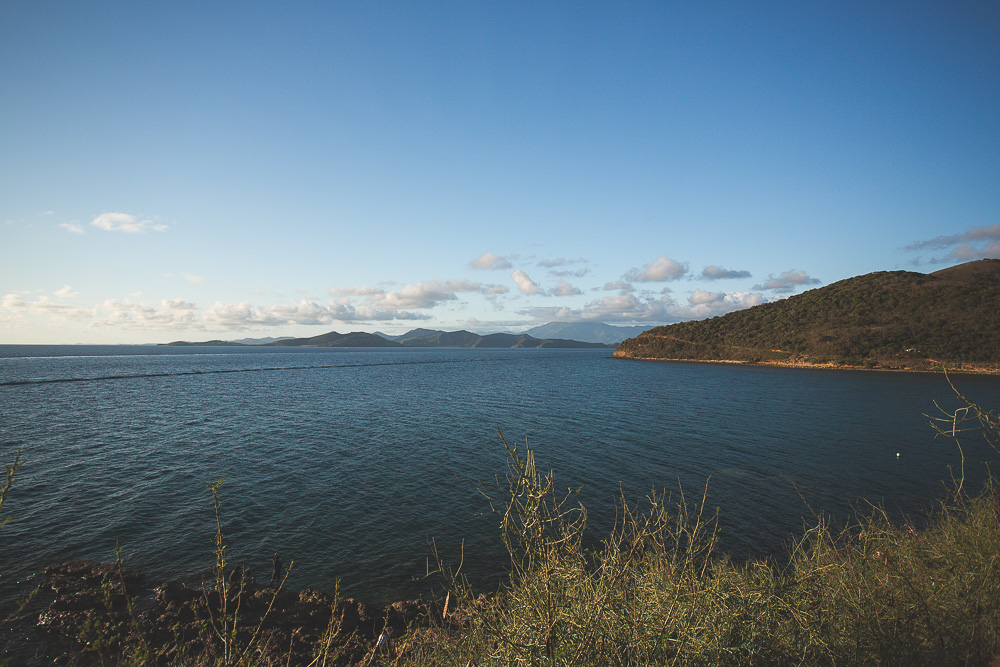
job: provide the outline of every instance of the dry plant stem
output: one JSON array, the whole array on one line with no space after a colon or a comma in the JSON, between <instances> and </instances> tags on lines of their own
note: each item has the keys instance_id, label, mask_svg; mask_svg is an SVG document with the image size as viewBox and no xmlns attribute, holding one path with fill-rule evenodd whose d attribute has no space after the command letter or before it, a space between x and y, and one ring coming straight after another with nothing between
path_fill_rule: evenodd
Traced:
<instances>
[{"instance_id":1,"label":"dry plant stem","mask_svg":"<svg viewBox=\"0 0 1000 667\"><path fill-rule=\"evenodd\" d=\"M23 465L21 458L24 448L22 447L16 451L13 463L4 465L5 473L5 478L0 491L0 512L2 512L9 491L13 484L15 477L20 469ZM14 517L9 516L5 517L0 517L0 527L2 527L11 521Z\"/></svg>"},{"instance_id":2,"label":"dry plant stem","mask_svg":"<svg viewBox=\"0 0 1000 667\"><path fill-rule=\"evenodd\" d=\"M271 612L276 599L283 587L294 565L294 561L290 562L281 580L271 596L267 607L259 622L252 630L251 635L244 646L240 647L238 640L238 634L241 628L241 619L240 612L246 585L245 576L239 576L234 596L233 585L226 577L227 567L227 554L221 518L221 501L220 488L224 481L223 477L217 482L206 485L211 492L216 522L216 532L213 538L215 561L214 572L215 584L214 589L203 587L204 591L203 597L209 617L208 626L214 636L222 645L222 655L219 663L226 666L235 665L252 664L251 654L260 649L258 641L265 622ZM217 617L214 609L213 601L218 598L219 610ZM235 607L230 609L230 598ZM215 593L210 595L210 589Z\"/></svg>"},{"instance_id":3,"label":"dry plant stem","mask_svg":"<svg viewBox=\"0 0 1000 667\"><path fill-rule=\"evenodd\" d=\"M340 582L338 579L335 586L332 598L330 619L322 637L316 647L313 659L306 667L325 667L330 656L330 651L333 640L339 632L342 622L342 613L339 619L336 612L336 602L339 597L339 590Z\"/></svg>"},{"instance_id":4,"label":"dry plant stem","mask_svg":"<svg viewBox=\"0 0 1000 667\"><path fill-rule=\"evenodd\" d=\"M703 492L698 506L681 491L675 503L653 492L641 508L621 501L613 527L597 549L585 549L579 535L586 512L557 492L551 473L538 473L533 453L508 443L504 442L508 471L493 487L481 487L500 520L502 538L510 556L510 577L467 625L437 630L428 644L414 644L408 665L699 665L986 665L1000 654L1000 496L990 480L980 495L970 498L957 484L922 528L894 524L885 510L875 505L846 527L835 531L827 517L813 513L813 522L790 548L787 565L761 560L739 565L715 553L719 526ZM1000 432L985 419L980 423L994 439Z\"/></svg>"},{"instance_id":5,"label":"dry plant stem","mask_svg":"<svg viewBox=\"0 0 1000 667\"><path fill-rule=\"evenodd\" d=\"M4 465L4 480L0 489L0 515L1 515L9 492L17 475L24 463L21 458L25 447L20 447L15 453L13 462ZM19 616L40 590L37 586L23 598L15 602L13 611L0 620L9 621ZM0 529L16 518L12 516L0 516L0 525Z\"/></svg>"},{"instance_id":6,"label":"dry plant stem","mask_svg":"<svg viewBox=\"0 0 1000 667\"><path fill-rule=\"evenodd\" d=\"M935 400L934 405L943 416L939 417L926 416L931 420L930 424L937 434L953 440L960 454L960 474L958 479L952 481L956 488L955 495L961 495L965 477L965 457L959 437L960 432L979 431L990 446L1000 454L1000 448L994 438L1000 435L1000 420L995 412L987 410L965 396L956 387L945 369L945 377L952 391L965 406L950 412L940 407ZM962 428L967 422L976 422L977 426L970 428Z\"/></svg>"}]
</instances>

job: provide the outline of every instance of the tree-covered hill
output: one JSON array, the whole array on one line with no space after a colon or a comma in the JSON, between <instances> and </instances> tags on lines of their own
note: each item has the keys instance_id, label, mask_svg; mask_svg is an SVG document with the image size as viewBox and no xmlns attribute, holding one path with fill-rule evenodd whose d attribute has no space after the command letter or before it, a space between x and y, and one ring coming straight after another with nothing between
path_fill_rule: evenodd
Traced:
<instances>
[{"instance_id":1,"label":"tree-covered hill","mask_svg":"<svg viewBox=\"0 0 1000 667\"><path fill-rule=\"evenodd\" d=\"M985 259L927 274L904 271L877 272L849 279L774 302L706 320L685 322L652 329L620 344L614 356L631 358L709 360L762 362L773 361L893 368L925 369L945 364L1000 364L1000 259Z\"/></svg>"}]
</instances>

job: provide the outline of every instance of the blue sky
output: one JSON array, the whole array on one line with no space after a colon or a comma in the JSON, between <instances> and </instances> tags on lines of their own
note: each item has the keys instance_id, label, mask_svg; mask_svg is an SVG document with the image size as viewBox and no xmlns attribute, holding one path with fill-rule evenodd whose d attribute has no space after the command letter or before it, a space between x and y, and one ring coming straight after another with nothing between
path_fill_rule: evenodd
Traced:
<instances>
[{"instance_id":1,"label":"blue sky","mask_svg":"<svg viewBox=\"0 0 1000 667\"><path fill-rule=\"evenodd\" d=\"M872 271L906 269L926 272L1000 252L1000 5L992 2L687 3L391 2L205 3L7 2L0 13L0 343L135 343L426 328L517 331L549 321L593 320L617 324L664 323L716 315Z\"/></svg>"}]
</instances>

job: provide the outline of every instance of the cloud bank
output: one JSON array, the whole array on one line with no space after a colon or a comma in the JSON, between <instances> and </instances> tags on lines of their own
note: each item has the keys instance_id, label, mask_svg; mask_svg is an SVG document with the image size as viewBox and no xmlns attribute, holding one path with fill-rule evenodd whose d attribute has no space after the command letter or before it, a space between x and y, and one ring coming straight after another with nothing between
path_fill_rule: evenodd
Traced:
<instances>
[{"instance_id":1,"label":"cloud bank","mask_svg":"<svg viewBox=\"0 0 1000 667\"><path fill-rule=\"evenodd\" d=\"M631 282L661 282L681 279L688 272L688 264L684 262L678 262L665 255L659 257L651 263L645 265L640 269L633 268L625 274L625 279Z\"/></svg>"},{"instance_id":2,"label":"cloud bank","mask_svg":"<svg viewBox=\"0 0 1000 667\"><path fill-rule=\"evenodd\" d=\"M148 231L163 232L169 229L167 225L147 219L142 219L133 215L122 213L103 213L92 220L91 225L103 230L136 234L144 233Z\"/></svg>"},{"instance_id":3,"label":"cloud bank","mask_svg":"<svg viewBox=\"0 0 1000 667\"><path fill-rule=\"evenodd\" d=\"M504 257L496 255L487 251L474 260L470 262L470 266L474 269L481 270L503 270L511 268L512 265L508 259Z\"/></svg>"},{"instance_id":4,"label":"cloud bank","mask_svg":"<svg viewBox=\"0 0 1000 667\"><path fill-rule=\"evenodd\" d=\"M659 297L643 298L627 292L591 301L579 308L557 307L534 307L521 311L539 322L555 321L566 322L598 321L615 324L644 323L664 324L716 316L764 303L769 300L759 293L745 292L712 293L696 289L685 303L680 303L668 293Z\"/></svg>"},{"instance_id":5,"label":"cloud bank","mask_svg":"<svg viewBox=\"0 0 1000 667\"><path fill-rule=\"evenodd\" d=\"M940 250L952 248L945 256L931 259L930 263L964 262L987 258L1000 258L1000 224L977 227L959 234L940 236L933 239L911 243L902 249L911 252L925 249Z\"/></svg>"},{"instance_id":6,"label":"cloud bank","mask_svg":"<svg viewBox=\"0 0 1000 667\"><path fill-rule=\"evenodd\" d=\"M752 290L766 290L780 292L790 291L799 286L820 284L821 280L808 276L804 271L792 269L784 272L777 276L769 275L768 280L761 284L753 286Z\"/></svg>"},{"instance_id":7,"label":"cloud bank","mask_svg":"<svg viewBox=\"0 0 1000 667\"><path fill-rule=\"evenodd\" d=\"M513 272L511 276L520 291L527 295L534 295L540 293L540 286L530 278L527 273L519 269Z\"/></svg>"},{"instance_id":8,"label":"cloud bank","mask_svg":"<svg viewBox=\"0 0 1000 667\"><path fill-rule=\"evenodd\" d=\"M705 268L701 273L701 278L708 280L735 279L743 279L751 277L751 272L744 270L731 270L718 266L713 265Z\"/></svg>"}]
</instances>

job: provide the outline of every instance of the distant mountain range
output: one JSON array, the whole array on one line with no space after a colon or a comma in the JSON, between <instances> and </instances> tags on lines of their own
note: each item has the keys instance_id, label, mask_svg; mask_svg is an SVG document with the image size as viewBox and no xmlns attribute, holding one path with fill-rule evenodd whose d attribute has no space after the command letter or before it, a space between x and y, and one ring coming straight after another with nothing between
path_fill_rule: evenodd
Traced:
<instances>
[{"instance_id":1,"label":"distant mountain range","mask_svg":"<svg viewBox=\"0 0 1000 667\"><path fill-rule=\"evenodd\" d=\"M538 338L525 334L500 333L481 335L465 331L450 332L422 329L416 329L399 336L354 332L344 334L332 332L312 337L279 339L260 345L284 347L419 347L484 348L608 348L610 344L551 338ZM231 341L213 340L201 342L178 341L166 344L173 346L237 346L245 343Z\"/></svg>"},{"instance_id":2,"label":"distant mountain range","mask_svg":"<svg viewBox=\"0 0 1000 667\"><path fill-rule=\"evenodd\" d=\"M763 362L921 370L960 365L973 369L996 370L1000 367L1000 259L983 259L927 274L905 271L877 272L848 279L781 300L709 319L653 328L620 344L614 353L616 357L654 359Z\"/></svg>"},{"instance_id":3,"label":"distant mountain range","mask_svg":"<svg viewBox=\"0 0 1000 667\"><path fill-rule=\"evenodd\" d=\"M538 338L558 338L610 344L617 344L631 337L636 336L652 327L652 325L642 326L614 326L599 322L579 322L573 323L553 322L529 329L523 333Z\"/></svg>"}]
</instances>

